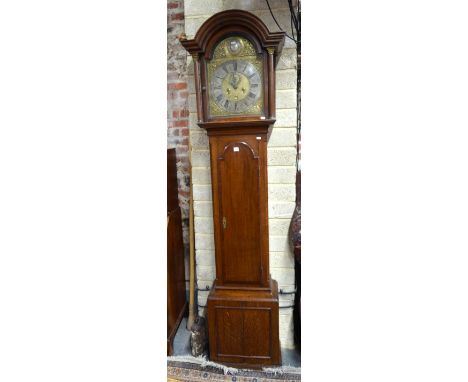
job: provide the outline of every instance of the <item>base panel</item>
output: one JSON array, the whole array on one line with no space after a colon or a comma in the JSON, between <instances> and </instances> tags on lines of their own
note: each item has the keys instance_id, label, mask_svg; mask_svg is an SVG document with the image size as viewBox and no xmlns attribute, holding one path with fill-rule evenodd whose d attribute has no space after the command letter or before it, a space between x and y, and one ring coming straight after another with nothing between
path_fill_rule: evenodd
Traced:
<instances>
[{"instance_id":1,"label":"base panel","mask_svg":"<svg viewBox=\"0 0 468 382\"><path fill-rule=\"evenodd\" d=\"M217 290L215 285L208 298L208 320L210 355L211 360L217 362L238 367L260 368L267 365L281 365L281 355L279 339L279 306L277 282L272 280L271 289L267 291L249 290Z\"/></svg>"}]
</instances>

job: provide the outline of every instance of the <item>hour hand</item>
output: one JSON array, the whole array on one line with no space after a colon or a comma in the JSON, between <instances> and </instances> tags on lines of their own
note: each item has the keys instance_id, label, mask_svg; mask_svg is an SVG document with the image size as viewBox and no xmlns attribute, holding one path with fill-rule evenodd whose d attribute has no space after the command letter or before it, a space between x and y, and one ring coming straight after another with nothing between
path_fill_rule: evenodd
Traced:
<instances>
[{"instance_id":1,"label":"hour hand","mask_svg":"<svg viewBox=\"0 0 468 382\"><path fill-rule=\"evenodd\" d=\"M236 83L234 79L234 75L232 74L231 73L230 81L231 82L229 82L231 86L235 89L236 89Z\"/></svg>"},{"instance_id":2,"label":"hour hand","mask_svg":"<svg viewBox=\"0 0 468 382\"><path fill-rule=\"evenodd\" d=\"M237 89L238 85L240 81L240 79L237 75L233 74L232 73L230 80L230 85L235 89Z\"/></svg>"}]
</instances>

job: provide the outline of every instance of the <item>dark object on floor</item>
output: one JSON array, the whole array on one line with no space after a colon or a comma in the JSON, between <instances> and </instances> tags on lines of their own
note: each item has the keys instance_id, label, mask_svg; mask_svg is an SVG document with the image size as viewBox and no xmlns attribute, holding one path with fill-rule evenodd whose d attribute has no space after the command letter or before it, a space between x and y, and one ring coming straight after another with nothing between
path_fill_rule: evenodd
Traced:
<instances>
[{"instance_id":1,"label":"dark object on floor","mask_svg":"<svg viewBox=\"0 0 468 382\"><path fill-rule=\"evenodd\" d=\"M274 382L281 381L292 382L301 381L300 372L290 372L276 373L271 371L251 370L238 370L236 374L224 374L224 371L213 366L203 366L195 363L169 360L167 363L167 377L168 382L199 382L206 381L229 382L233 381L238 382Z\"/></svg>"},{"instance_id":2,"label":"dark object on floor","mask_svg":"<svg viewBox=\"0 0 468 382\"><path fill-rule=\"evenodd\" d=\"M168 149L167 152L167 355L173 354L173 340L187 307L185 289L185 279L184 252L182 232L181 212L178 201L176 158L175 149Z\"/></svg>"},{"instance_id":3,"label":"dark object on floor","mask_svg":"<svg viewBox=\"0 0 468 382\"><path fill-rule=\"evenodd\" d=\"M191 338L191 343L192 354L195 358L204 354L207 348L207 341L208 343L207 334L206 321L204 317L198 316L195 321L192 327Z\"/></svg>"},{"instance_id":4,"label":"dark object on floor","mask_svg":"<svg viewBox=\"0 0 468 382\"><path fill-rule=\"evenodd\" d=\"M296 293L293 313L294 329L294 338L296 346L300 351L301 347L301 321L300 317L301 287L301 173L299 170L296 175L296 205L291 222L289 232L290 244L291 244L295 259L295 275Z\"/></svg>"}]
</instances>

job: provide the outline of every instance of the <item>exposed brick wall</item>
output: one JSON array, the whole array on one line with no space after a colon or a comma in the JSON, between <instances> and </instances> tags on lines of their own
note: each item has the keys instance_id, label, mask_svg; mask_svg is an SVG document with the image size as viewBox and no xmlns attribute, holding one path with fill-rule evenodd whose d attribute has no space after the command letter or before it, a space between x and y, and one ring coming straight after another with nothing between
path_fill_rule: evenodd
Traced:
<instances>
[{"instance_id":1,"label":"exposed brick wall","mask_svg":"<svg viewBox=\"0 0 468 382\"><path fill-rule=\"evenodd\" d=\"M279 287L287 291L293 290L295 281L294 258L288 243L288 229L295 206L295 186L297 143L296 127L297 117L296 107L297 59L295 43L287 39L277 67L277 102L276 121L268 145L268 173L270 264L271 276L278 281ZM197 120L192 59L188 55L187 60L188 67L189 115L190 136L192 147L192 165L195 223L195 239L197 270L197 280L199 288L203 288L207 285L211 286L215 276L213 221L209 148L206 132L195 124ZM185 5L185 31L188 38L192 38L204 21L217 12L234 8L247 10L260 17L271 31L278 31L277 27L264 0L226 0L192 1L186 0ZM293 348L293 322L292 309L280 309L280 340L283 347ZM270 0L270 4L277 19L281 26L290 33L290 17L288 5L285 0ZM293 304L294 295L280 295L280 306L289 306ZM205 305L208 292L199 291L199 303ZM204 315L204 309L200 308L199 313Z\"/></svg>"},{"instance_id":2,"label":"exposed brick wall","mask_svg":"<svg viewBox=\"0 0 468 382\"><path fill-rule=\"evenodd\" d=\"M177 37L184 32L184 2L180 1L168 0L167 5L167 111L167 142L168 148L176 148L177 164L177 173L179 193L179 201L182 212L184 239L184 243L187 254L188 252L188 227L190 182L189 171L188 144L189 129L188 126L189 122L188 99L189 94L188 90L187 77L186 52L179 43Z\"/></svg>"}]
</instances>

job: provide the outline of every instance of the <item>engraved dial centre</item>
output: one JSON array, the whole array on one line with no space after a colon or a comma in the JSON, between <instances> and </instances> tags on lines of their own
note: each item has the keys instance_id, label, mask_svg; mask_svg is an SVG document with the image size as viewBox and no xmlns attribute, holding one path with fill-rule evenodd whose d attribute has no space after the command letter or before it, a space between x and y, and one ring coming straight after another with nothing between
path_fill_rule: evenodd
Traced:
<instances>
[{"instance_id":1,"label":"engraved dial centre","mask_svg":"<svg viewBox=\"0 0 468 382\"><path fill-rule=\"evenodd\" d=\"M240 101L246 97L250 90L250 85L249 81L245 75L238 73L229 73L222 82L222 91L224 94L226 99L230 101Z\"/></svg>"}]
</instances>

